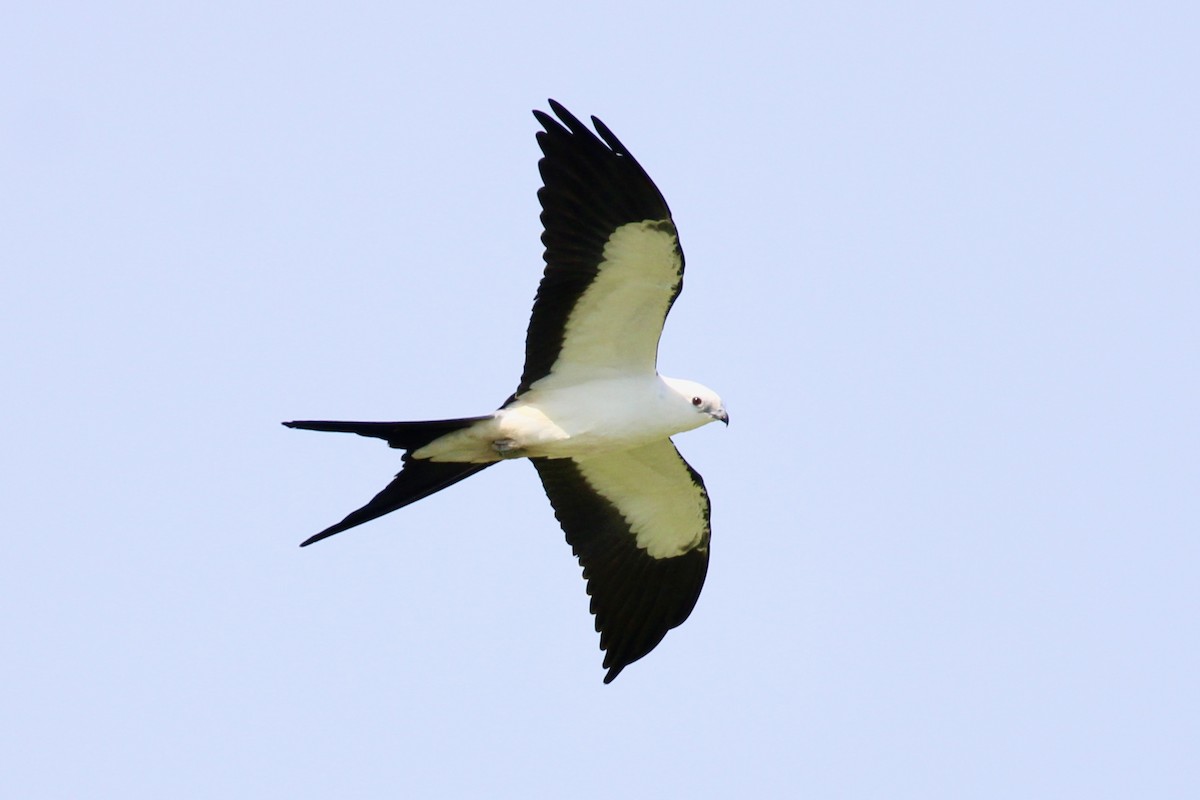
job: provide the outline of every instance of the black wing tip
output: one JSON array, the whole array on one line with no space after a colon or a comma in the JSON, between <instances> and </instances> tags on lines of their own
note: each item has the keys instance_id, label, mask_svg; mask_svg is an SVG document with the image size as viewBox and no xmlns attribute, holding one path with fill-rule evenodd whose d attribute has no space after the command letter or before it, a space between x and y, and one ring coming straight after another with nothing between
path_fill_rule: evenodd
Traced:
<instances>
[{"instance_id":1,"label":"black wing tip","mask_svg":"<svg viewBox=\"0 0 1200 800\"><path fill-rule=\"evenodd\" d=\"M557 128L561 128L561 125L551 116L545 112L535 108L532 112L539 124L548 131ZM539 136L544 135L543 133L538 133Z\"/></svg>"},{"instance_id":2,"label":"black wing tip","mask_svg":"<svg viewBox=\"0 0 1200 800\"><path fill-rule=\"evenodd\" d=\"M545 129L546 134L556 133L581 136L594 141L598 144L602 142L617 155L630 156L629 152L605 124L593 114L590 119L596 131L590 129L563 105L552 98L548 98L548 104L557 119L538 109L533 110L534 117Z\"/></svg>"},{"instance_id":3,"label":"black wing tip","mask_svg":"<svg viewBox=\"0 0 1200 800\"><path fill-rule=\"evenodd\" d=\"M539 109L533 109L532 113L537 121L549 132L569 132L583 126L578 119L558 101L550 98L548 104L555 117Z\"/></svg>"},{"instance_id":4,"label":"black wing tip","mask_svg":"<svg viewBox=\"0 0 1200 800\"><path fill-rule=\"evenodd\" d=\"M543 151L543 159L538 163L545 183L547 179L546 166L548 160L562 158L562 149L569 142L574 142L570 147L582 153L590 153L590 158L613 158L615 163L622 164L621 170L628 170L628 176L646 185L655 209L647 218L670 220L671 215L669 207L658 188L632 153L602 120L594 115L590 117L594 130L589 128L560 103L551 98L548 102L551 109L560 119L556 119L543 111L535 109L532 113L545 130L537 132L536 137ZM543 222L545 222L545 200L540 189L538 198L543 201Z\"/></svg>"},{"instance_id":5,"label":"black wing tip","mask_svg":"<svg viewBox=\"0 0 1200 800\"><path fill-rule=\"evenodd\" d=\"M602 139L615 154L632 159L633 158L630 152L602 120L595 116L591 116L591 120L596 131Z\"/></svg>"},{"instance_id":6,"label":"black wing tip","mask_svg":"<svg viewBox=\"0 0 1200 800\"><path fill-rule=\"evenodd\" d=\"M552 98L548 98L547 102L554 114L569 128L578 127L582 127L582 123L562 104Z\"/></svg>"}]
</instances>

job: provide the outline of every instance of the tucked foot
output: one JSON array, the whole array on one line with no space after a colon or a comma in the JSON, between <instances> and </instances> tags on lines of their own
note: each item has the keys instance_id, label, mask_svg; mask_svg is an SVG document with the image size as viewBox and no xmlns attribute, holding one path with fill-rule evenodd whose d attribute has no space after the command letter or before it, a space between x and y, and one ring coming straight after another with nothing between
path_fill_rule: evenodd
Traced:
<instances>
[{"instance_id":1,"label":"tucked foot","mask_svg":"<svg viewBox=\"0 0 1200 800\"><path fill-rule=\"evenodd\" d=\"M492 447L502 458L513 458L520 457L524 454L522 449L515 440L507 438L496 440L492 443Z\"/></svg>"}]
</instances>

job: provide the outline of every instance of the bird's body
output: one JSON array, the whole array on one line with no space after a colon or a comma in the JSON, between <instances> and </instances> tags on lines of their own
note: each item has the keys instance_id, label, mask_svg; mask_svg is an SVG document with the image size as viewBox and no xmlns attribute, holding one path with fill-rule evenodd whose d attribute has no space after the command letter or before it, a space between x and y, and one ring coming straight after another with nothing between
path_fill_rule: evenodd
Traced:
<instances>
[{"instance_id":1,"label":"bird's body","mask_svg":"<svg viewBox=\"0 0 1200 800\"><path fill-rule=\"evenodd\" d=\"M650 377L617 377L556 385L552 381L541 382L509 404L471 426L440 437L411 453L413 458L441 462L491 463L505 458L532 457L556 458L590 456L615 451L626 450L698 427L711 420L699 414L691 399L706 391L697 384L656 376Z\"/></svg>"},{"instance_id":2,"label":"bird's body","mask_svg":"<svg viewBox=\"0 0 1200 800\"><path fill-rule=\"evenodd\" d=\"M353 433L382 439L404 452L402 472L366 505L302 543L307 545L417 501L503 460L530 458L586 577L610 681L627 665L646 654L689 615L702 587L708 564L709 499L700 476L680 457L669 437L716 420L729 422L720 397L702 384L657 375L657 349L663 322L682 285L683 256L669 210L653 182L611 132L593 117L600 139L561 106L550 101L562 124L542 112L534 112L546 130L537 135L545 157L540 162L546 267L528 330L525 367L518 389L496 412L478 417L421 422L358 422L306 421L283 423L294 428Z\"/></svg>"}]
</instances>

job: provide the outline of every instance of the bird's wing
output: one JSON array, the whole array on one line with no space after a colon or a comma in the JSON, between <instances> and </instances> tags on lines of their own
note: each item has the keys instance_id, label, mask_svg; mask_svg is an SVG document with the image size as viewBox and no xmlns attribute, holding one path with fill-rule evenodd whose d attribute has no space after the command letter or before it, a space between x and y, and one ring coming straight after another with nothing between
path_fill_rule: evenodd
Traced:
<instances>
[{"instance_id":1,"label":"bird's wing","mask_svg":"<svg viewBox=\"0 0 1200 800\"><path fill-rule=\"evenodd\" d=\"M554 511L583 570L602 649L606 651L603 665L608 671L604 682L610 682L626 666L652 651L670 629L686 621L701 591L708 567L710 530L710 503L701 477L685 461L668 438L635 449L596 456L558 459L532 458Z\"/></svg>"},{"instance_id":2,"label":"bird's wing","mask_svg":"<svg viewBox=\"0 0 1200 800\"><path fill-rule=\"evenodd\" d=\"M546 268L537 293L527 334L525 365L517 396L550 374L582 379L614 373L655 375L657 347L665 317L682 287L684 259L668 206L656 186L626 148L599 119L591 118L599 137L553 99L549 104L562 123L541 111L533 112L545 129L536 135L544 156L538 163L544 186L539 190Z\"/></svg>"}]
</instances>

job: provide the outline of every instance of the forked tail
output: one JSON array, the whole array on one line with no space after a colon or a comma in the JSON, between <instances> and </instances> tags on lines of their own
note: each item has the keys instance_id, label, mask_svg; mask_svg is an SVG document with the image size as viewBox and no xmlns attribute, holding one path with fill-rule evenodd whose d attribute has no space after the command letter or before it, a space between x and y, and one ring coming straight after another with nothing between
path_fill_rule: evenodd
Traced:
<instances>
[{"instance_id":1,"label":"forked tail","mask_svg":"<svg viewBox=\"0 0 1200 800\"><path fill-rule=\"evenodd\" d=\"M342 521L318 533L301 543L302 547L379 517L433 494L478 472L494 463L436 462L414 459L406 452L403 457L403 467L393 480L367 504L346 516ZM347 432L385 440L391 447L410 451L418 449L447 434L465 428L491 417L474 417L447 420L412 422L292 421L282 423L289 428L334 432Z\"/></svg>"}]
</instances>

